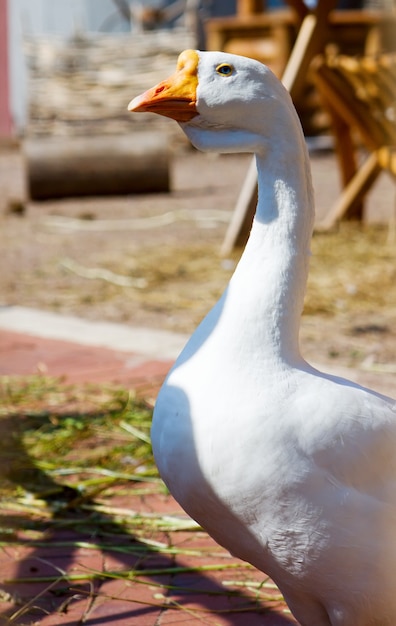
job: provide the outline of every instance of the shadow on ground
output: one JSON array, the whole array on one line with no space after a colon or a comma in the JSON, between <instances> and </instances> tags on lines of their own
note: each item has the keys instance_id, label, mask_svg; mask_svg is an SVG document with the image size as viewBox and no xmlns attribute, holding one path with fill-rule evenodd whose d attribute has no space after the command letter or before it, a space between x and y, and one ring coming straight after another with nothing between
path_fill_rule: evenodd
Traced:
<instances>
[{"instance_id":1,"label":"shadow on ground","mask_svg":"<svg viewBox=\"0 0 396 626\"><path fill-rule=\"evenodd\" d=\"M221 614L222 624L229 626L246 626L251 625L286 626L295 622L265 606L260 605L251 594L237 591L228 592L216 578L199 571L200 557L194 559L195 571L184 571L183 566L191 567L191 559L185 564L183 557L160 553L153 542L147 543L132 535L123 523L111 515L95 510L95 494L86 495L72 486L60 484L38 466L24 443L24 430L41 429L48 416L30 417L22 414L0 418L0 484L18 494L31 494L32 502L42 501L42 513L40 517L23 513L13 513L3 518L4 527L0 533L3 549L0 577L4 582L2 592L7 608L0 613L0 623L22 625L37 623L72 625L79 624L155 624L159 613L176 609L192 603L198 612L205 611L205 623L210 623L208 613ZM88 580L72 576L78 572L87 572ZM131 580L125 573L139 572L139 579ZM88 550L88 544L94 544L100 549ZM135 510L139 498L130 504ZM190 624L195 623L192 611ZM95 419L95 415L88 415L89 420ZM66 419L64 414L57 419Z\"/></svg>"}]
</instances>

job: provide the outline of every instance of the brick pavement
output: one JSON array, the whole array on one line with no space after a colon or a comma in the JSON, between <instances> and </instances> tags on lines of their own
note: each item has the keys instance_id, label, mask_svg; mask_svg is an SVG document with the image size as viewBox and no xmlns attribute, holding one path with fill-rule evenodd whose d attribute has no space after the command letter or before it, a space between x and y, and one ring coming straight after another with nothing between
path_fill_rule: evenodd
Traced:
<instances>
[{"instance_id":1,"label":"brick pavement","mask_svg":"<svg viewBox=\"0 0 396 626\"><path fill-rule=\"evenodd\" d=\"M70 526L62 527L44 520L29 533L30 516L23 512L14 519L18 541L13 545L8 534L0 539L0 624L55 626L100 625L123 626L287 626L296 623L279 600L277 589L263 587L266 600L258 602L249 587L263 583L263 574L246 567L217 546L204 532L159 533L152 538L165 544L183 548L183 555L174 556L154 551L142 561L138 555L139 538L122 532L116 521L109 517L106 535L98 535L94 520L88 515L83 530L79 526L83 521L71 517ZM61 376L71 382L115 382L155 394L172 362L168 357L153 358L151 354L89 345L0 328L0 375L29 375L42 371L51 376ZM112 498L111 505L142 513L165 513L185 517L178 505L170 496L148 486L146 494L121 494ZM138 568L140 574L137 580L113 577L90 581L79 578L69 585L62 577L62 571L76 575L94 570L106 572L131 571ZM228 566L224 571L197 570L200 566L212 567L220 561ZM60 577L56 583L45 581L45 575ZM121 553L114 551L114 535L118 545L126 550ZM34 578L36 582L22 582L23 577ZM229 589L239 592L237 596L228 594ZM8 517L6 527L12 526L13 520ZM183 569L169 571L176 566Z\"/></svg>"}]
</instances>

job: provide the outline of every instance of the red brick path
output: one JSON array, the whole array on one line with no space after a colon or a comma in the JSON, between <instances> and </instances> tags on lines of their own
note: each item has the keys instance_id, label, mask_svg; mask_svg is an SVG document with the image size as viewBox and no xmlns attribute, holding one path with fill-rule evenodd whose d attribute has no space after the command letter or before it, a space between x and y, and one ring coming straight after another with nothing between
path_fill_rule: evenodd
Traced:
<instances>
[{"instance_id":1,"label":"red brick path","mask_svg":"<svg viewBox=\"0 0 396 626\"><path fill-rule=\"evenodd\" d=\"M57 528L56 524L43 525L39 534L45 545L31 545L35 536L26 532L25 542L18 541L13 547L9 534L1 535L2 517L6 528L12 527L12 520L3 509L0 513L0 550L0 604L0 624L56 626L75 626L82 624L101 626L285 626L296 623L279 600L277 590L268 589L268 602L257 602L243 587L223 585L225 581L263 581L263 574L243 566L223 571L202 571L161 574L161 570L174 566L195 567L220 563L239 564L201 532L184 532L155 534L155 539L191 550L199 548L200 553L174 557L155 552L142 562L134 553L113 552L114 533L118 533L117 544L127 548L139 544L127 533L120 534L120 527L109 517L109 536L98 536L95 522L82 533L73 530L73 522L69 528ZM171 364L168 360L151 360L140 355L52 340L0 330L0 375L26 375L43 372L51 376L62 376L70 382L115 382L155 394ZM172 498L160 493L127 496L112 497L111 506L123 507L129 511L184 514ZM62 581L62 572L76 574L94 569L107 572L131 570L138 567L149 575L139 577L138 582L131 580L106 579L89 582L78 580L73 584ZM16 579L59 575L59 580L53 587L47 582L11 582ZM31 516L21 512L14 526L28 528ZM241 590L238 597L229 596L225 591L231 588ZM88 548L82 541L101 544L101 549ZM78 540L81 547L70 546ZM13 621L9 623L9 615L14 615Z\"/></svg>"}]
</instances>

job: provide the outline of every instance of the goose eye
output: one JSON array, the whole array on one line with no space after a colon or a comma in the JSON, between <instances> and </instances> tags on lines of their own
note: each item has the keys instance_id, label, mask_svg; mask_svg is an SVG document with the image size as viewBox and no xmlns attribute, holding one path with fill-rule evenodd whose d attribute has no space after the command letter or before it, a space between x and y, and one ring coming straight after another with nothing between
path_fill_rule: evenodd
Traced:
<instances>
[{"instance_id":1,"label":"goose eye","mask_svg":"<svg viewBox=\"0 0 396 626\"><path fill-rule=\"evenodd\" d=\"M220 75L228 77L228 76L232 75L234 69L233 66L227 63L224 63L217 66L216 70Z\"/></svg>"}]
</instances>

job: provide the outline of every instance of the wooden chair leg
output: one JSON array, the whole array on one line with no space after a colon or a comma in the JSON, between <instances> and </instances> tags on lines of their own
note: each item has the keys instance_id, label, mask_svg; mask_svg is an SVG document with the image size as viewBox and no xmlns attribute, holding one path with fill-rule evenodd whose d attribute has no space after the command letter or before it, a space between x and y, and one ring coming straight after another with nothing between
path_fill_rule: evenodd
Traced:
<instances>
[{"instance_id":1,"label":"wooden chair leg","mask_svg":"<svg viewBox=\"0 0 396 626\"><path fill-rule=\"evenodd\" d=\"M249 236L256 208L258 195L257 191L257 171L254 157L251 162L235 207L230 224L229 225L220 252L222 256L226 256L230 254L236 246L244 246Z\"/></svg>"},{"instance_id":2,"label":"wooden chair leg","mask_svg":"<svg viewBox=\"0 0 396 626\"><path fill-rule=\"evenodd\" d=\"M327 109L331 117L331 122L335 140L335 149L340 168L342 187L345 188L356 174L358 167L356 156L356 149L352 137L351 126L340 117L330 103L327 103ZM364 203L361 197L360 201L357 201L349 206L344 217L350 220L363 220Z\"/></svg>"},{"instance_id":3,"label":"wooden chair leg","mask_svg":"<svg viewBox=\"0 0 396 626\"><path fill-rule=\"evenodd\" d=\"M317 225L316 230L328 230L334 226L348 211L350 207L359 203L377 178L382 168L378 161L376 152L372 152L363 164L358 170L350 182L344 189L339 197L323 221Z\"/></svg>"}]
</instances>

